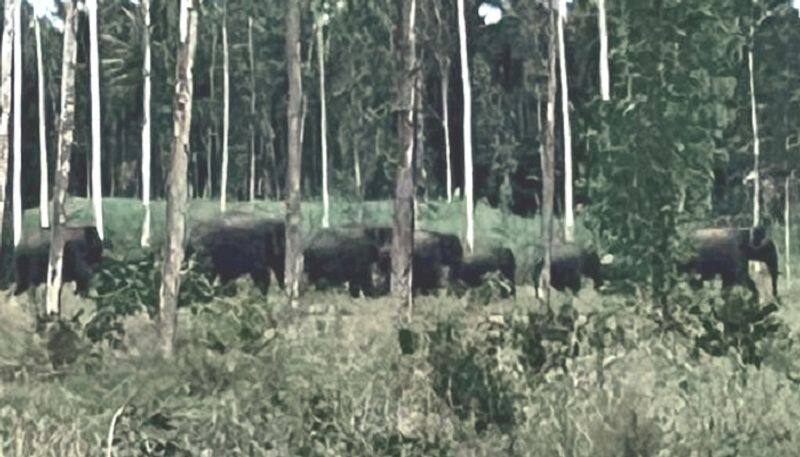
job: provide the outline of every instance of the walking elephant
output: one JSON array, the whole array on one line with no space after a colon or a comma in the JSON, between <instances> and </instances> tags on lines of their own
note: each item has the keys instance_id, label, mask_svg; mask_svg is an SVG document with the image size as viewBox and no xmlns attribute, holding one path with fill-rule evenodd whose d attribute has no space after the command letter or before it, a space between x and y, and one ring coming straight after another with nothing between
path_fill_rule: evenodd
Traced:
<instances>
[{"instance_id":1,"label":"walking elephant","mask_svg":"<svg viewBox=\"0 0 800 457\"><path fill-rule=\"evenodd\" d=\"M774 243L766 237L766 232L761 226L752 228L709 228L696 230L691 234L690 239L694 252L689 260L679 265L679 270L683 272L698 275L700 282L710 280L719 275L722 280L723 288L728 288L735 284L743 285L752 291L757 300L759 293L755 284L748 271L748 261L757 261L766 264L770 276L773 296L777 297L778 257L777 250Z\"/></svg>"},{"instance_id":2,"label":"walking elephant","mask_svg":"<svg viewBox=\"0 0 800 457\"><path fill-rule=\"evenodd\" d=\"M202 270L214 277L219 277L223 284L248 274L261 292L266 294L270 283L270 269L273 273L280 287L284 287L285 227L284 222L280 220L257 217L247 214L232 213L214 221L198 223L192 228L186 257L196 254Z\"/></svg>"},{"instance_id":3,"label":"walking elephant","mask_svg":"<svg viewBox=\"0 0 800 457\"><path fill-rule=\"evenodd\" d=\"M102 242L95 226L75 226L63 228L65 242L62 269L62 283L76 282L76 290L81 296L86 296L95 266L102 260L103 250L111 247L110 242ZM29 288L46 282L50 247L51 229L39 229L26 234L16 250L14 259L16 288L14 294L19 295Z\"/></svg>"},{"instance_id":4,"label":"walking elephant","mask_svg":"<svg viewBox=\"0 0 800 457\"><path fill-rule=\"evenodd\" d=\"M595 289L599 288L603 283L600 257L594 249L585 248L574 243L553 243L551 254L550 285L555 289L561 291L568 288L575 294L581 289L581 277L585 276L593 280ZM536 295L539 298L539 279L544 266L544 259L540 256L534 264L533 278Z\"/></svg>"}]
</instances>

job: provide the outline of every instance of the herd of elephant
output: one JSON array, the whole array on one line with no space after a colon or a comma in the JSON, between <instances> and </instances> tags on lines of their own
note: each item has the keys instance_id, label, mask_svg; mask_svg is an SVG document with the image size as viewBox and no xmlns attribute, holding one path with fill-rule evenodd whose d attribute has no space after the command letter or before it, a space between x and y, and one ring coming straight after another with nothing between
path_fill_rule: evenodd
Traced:
<instances>
[{"instance_id":1,"label":"herd of elephant","mask_svg":"<svg viewBox=\"0 0 800 457\"><path fill-rule=\"evenodd\" d=\"M273 274L281 289L284 285L285 227L283 220L258 217L248 214L229 214L212 221L195 224L190 231L187 243L187 258L194 258L201 271L226 283L243 276L249 276L257 288L266 294ZM364 296L375 297L388 293L391 273L392 227L379 225L351 225L319 230L306 240L304 252L304 282L319 288L331 286L346 286L353 297ZM495 246L482 249L472 254L465 254L458 236L429 230L415 230L412 266L412 285L415 293L428 293L451 286L476 287L484 283L487 274L493 274L502 280L501 294L505 297L515 295L516 263L513 252L507 247ZM697 230L692 233L693 255L679 266L680 271L689 275L690 282L695 286L720 275L724 289L736 284L746 286L757 297L759 292L748 272L748 261L765 262L771 278L773 295L777 297L778 258L776 248L762 227L749 228L714 228ZM580 290L582 277L591 278L596 289L603 285L606 267L595 250L570 243L554 243L551 253L550 283L555 290L571 289L575 294ZM111 246L101 241L94 226L65 228L66 240L62 275L64 282L76 282L76 292L85 295L88 290L93 271L102 260L103 251ZM27 234L15 253L16 294L20 294L29 288L46 282L50 235L46 229ZM532 278L538 296L538 284L544 262L542 258L536 258Z\"/></svg>"}]
</instances>

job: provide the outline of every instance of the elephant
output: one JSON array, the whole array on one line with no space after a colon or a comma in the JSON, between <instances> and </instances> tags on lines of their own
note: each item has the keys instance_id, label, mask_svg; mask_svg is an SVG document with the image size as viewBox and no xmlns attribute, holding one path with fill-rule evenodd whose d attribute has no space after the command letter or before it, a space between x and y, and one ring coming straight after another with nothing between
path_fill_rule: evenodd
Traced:
<instances>
[{"instance_id":1,"label":"elephant","mask_svg":"<svg viewBox=\"0 0 800 457\"><path fill-rule=\"evenodd\" d=\"M458 236L429 230L417 229L414 233L414 244L412 262L412 287L415 292L424 293L429 293L436 289L447 286L454 270L461 262L463 257L463 250ZM383 280L380 289L382 293L388 292L391 269L392 227L384 225L369 225L367 226L348 226L349 229L358 230L371 240L378 249L379 257L378 267Z\"/></svg>"},{"instance_id":2,"label":"elephant","mask_svg":"<svg viewBox=\"0 0 800 457\"><path fill-rule=\"evenodd\" d=\"M479 287L483 282L483 278L485 274L493 272L499 272L502 278L510 284L509 290L504 290L500 293L504 298L515 295L515 273L516 267L515 258L512 251L506 247L494 246L487 249L481 250L469 255L465 256L463 260L456 268L453 276L458 281L469 287Z\"/></svg>"},{"instance_id":3,"label":"elephant","mask_svg":"<svg viewBox=\"0 0 800 457\"><path fill-rule=\"evenodd\" d=\"M311 238L304 251L304 270L308 281L316 285L329 284L342 284L347 283L350 294L355 298L361 293L367 296L375 296L382 280L378 272L379 250L374 241L367 236L364 231L356 228L328 228L321 230Z\"/></svg>"},{"instance_id":4,"label":"elephant","mask_svg":"<svg viewBox=\"0 0 800 457\"><path fill-rule=\"evenodd\" d=\"M256 286L262 293L266 294L270 284L270 270L274 274L280 287L284 288L285 234L285 223L281 220L258 217L247 214L232 213L216 220L196 224L191 230L187 252L187 258L195 254L198 259L202 270L220 279L222 283L227 283L243 275L249 275Z\"/></svg>"},{"instance_id":5,"label":"elephant","mask_svg":"<svg viewBox=\"0 0 800 457\"><path fill-rule=\"evenodd\" d=\"M752 228L707 228L695 230L689 238L693 248L693 253L689 261L679 264L679 271L686 273L700 275L699 282L710 280L719 275L722 279L723 288L728 288L735 284L741 284L748 288L758 300L759 293L754 282L748 273L748 261L757 261L765 263L771 278L772 293L777 298L778 257L777 250L773 241L766 237L766 232L762 226Z\"/></svg>"},{"instance_id":6,"label":"elephant","mask_svg":"<svg viewBox=\"0 0 800 457\"><path fill-rule=\"evenodd\" d=\"M577 294L581 287L581 275L593 280L595 289L599 289L604 283L600 258L596 250L583 247L570 242L553 243L551 253L550 286L559 291L563 291L568 288ZM539 256L534 265L533 278L536 297L539 298L539 280L544 264L544 258Z\"/></svg>"},{"instance_id":7,"label":"elephant","mask_svg":"<svg viewBox=\"0 0 800 457\"><path fill-rule=\"evenodd\" d=\"M87 296L90 281L94 271L94 267L102 260L104 248L111 249L111 243L102 241L95 226L67 226L63 227L65 243L62 270L62 283L76 282L76 293L82 296ZM49 258L51 235L51 229L38 229L26 235L15 250L14 259L16 287L13 295L19 295L31 287L46 283Z\"/></svg>"}]
</instances>

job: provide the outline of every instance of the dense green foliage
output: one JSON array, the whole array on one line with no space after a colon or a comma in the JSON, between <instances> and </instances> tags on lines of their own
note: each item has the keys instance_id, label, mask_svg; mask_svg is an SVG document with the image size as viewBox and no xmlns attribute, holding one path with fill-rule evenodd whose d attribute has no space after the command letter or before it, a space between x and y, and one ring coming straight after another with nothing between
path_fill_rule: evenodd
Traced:
<instances>
[{"instance_id":1,"label":"dense green foliage","mask_svg":"<svg viewBox=\"0 0 800 457\"><path fill-rule=\"evenodd\" d=\"M412 456L489 455L631 456L636 455L796 455L800 445L797 285L788 281L781 256L780 300L758 303L743 288L691 290L675 265L689 251L685 237L693 227L749 225L752 221L753 140L747 50L755 50L754 81L760 127L763 222L782 255L784 218L782 184L800 158L800 52L800 19L784 0L623 0L607 2L611 53L612 101L599 101L596 4L589 0L573 0L566 29L578 214L578 241L614 255L608 291L556 294L548 306L534 299L529 282L539 237L540 151L545 101L547 12L541 1L491 0L505 11L499 24L482 26L476 13L481 1L466 0L473 97L477 244L511 247L517 262L517 299L501 299L498 280L460 295L451 290L417 299L409 326L397 329L392 300L351 299L340 291L304 290L305 316L280 321L274 312L285 296L273 287L265 298L245 280L223 287L197 272L189 258L181 289L177 355L167 362L157 356L154 316L165 227L163 200L153 202L152 248L138 248L143 209L131 198L139 196L142 25L135 1L105 0L100 5L105 196L106 231L115 246L96 272L88 301L66 294L63 321L38 322L36 292L14 298L0 290L0 455L98 455L111 446L116 455ZM301 36L305 96L302 232L311 237L320 226L320 129L314 24L324 24L333 225L389 222L397 161L398 2L390 0L305 0ZM231 209L282 218L286 160L286 90L283 3L275 0L204 0L201 4L190 165L190 224L220 216L212 197L219 194L222 110L221 23L227 22L231 59L231 189ZM453 0L419 0L418 35L424 125L420 173L416 227L462 235L464 202L446 203L442 113L449 112L455 186L461 187L462 108ZM172 113L178 1L152 0L154 195L163 196ZM50 154L52 172L61 49L59 31L46 19L43 26ZM85 195L90 144L88 90L79 90L71 195ZM23 105L25 206L37 205L36 103ZM36 98L32 28L24 27L24 100ZM255 132L259 198L246 204L251 128ZM88 88L88 26L81 19L77 87ZM563 138L557 146L556 215L563 211ZM93 220L87 200L70 200L71 222ZM253 17L255 66L248 59L247 22ZM442 108L440 81L449 79L449 106ZM24 216L27 229L39 224L36 209ZM256 116L245 109L255 96ZM11 260L2 258L5 281Z\"/></svg>"}]
</instances>

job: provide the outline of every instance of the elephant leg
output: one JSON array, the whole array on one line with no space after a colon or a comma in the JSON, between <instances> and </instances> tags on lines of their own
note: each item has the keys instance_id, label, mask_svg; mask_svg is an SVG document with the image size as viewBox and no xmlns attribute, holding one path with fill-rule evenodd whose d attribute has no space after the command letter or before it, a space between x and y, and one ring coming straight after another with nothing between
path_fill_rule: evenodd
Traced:
<instances>
[{"instance_id":1,"label":"elephant leg","mask_svg":"<svg viewBox=\"0 0 800 457\"><path fill-rule=\"evenodd\" d=\"M267 295L270 283L270 273L268 269L264 268L265 269L258 269L251 271L250 275L253 282L256 287L260 290L263 295Z\"/></svg>"},{"instance_id":2,"label":"elephant leg","mask_svg":"<svg viewBox=\"0 0 800 457\"><path fill-rule=\"evenodd\" d=\"M285 288L284 276L285 272L284 270L284 266L279 264L274 264L276 265L272 265L272 271L276 278L277 283L281 289Z\"/></svg>"},{"instance_id":3,"label":"elephant leg","mask_svg":"<svg viewBox=\"0 0 800 457\"><path fill-rule=\"evenodd\" d=\"M759 300L759 293L758 291L755 283L749 275L746 275L742 280L742 281L745 285L753 294L755 301L758 302Z\"/></svg>"}]
</instances>

